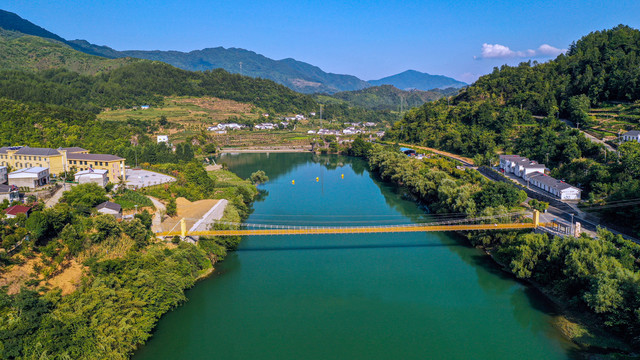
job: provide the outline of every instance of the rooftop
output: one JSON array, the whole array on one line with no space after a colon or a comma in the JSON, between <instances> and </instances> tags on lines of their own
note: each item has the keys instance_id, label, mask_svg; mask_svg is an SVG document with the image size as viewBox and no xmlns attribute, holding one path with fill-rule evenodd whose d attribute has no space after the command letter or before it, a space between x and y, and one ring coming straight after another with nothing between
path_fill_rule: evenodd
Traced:
<instances>
[{"instance_id":1,"label":"rooftop","mask_svg":"<svg viewBox=\"0 0 640 360\"><path fill-rule=\"evenodd\" d=\"M9 174L10 175L25 173L32 173L36 174L46 170L48 170L48 168L42 167L32 167L28 168L25 168L14 171Z\"/></svg>"},{"instance_id":2,"label":"rooftop","mask_svg":"<svg viewBox=\"0 0 640 360\"><path fill-rule=\"evenodd\" d=\"M70 154L71 153L84 152L89 151L85 149L80 147L62 147L57 150L63 150Z\"/></svg>"},{"instance_id":3,"label":"rooftop","mask_svg":"<svg viewBox=\"0 0 640 360\"><path fill-rule=\"evenodd\" d=\"M0 193L6 194L14 191L18 191L17 187L10 185L0 184Z\"/></svg>"},{"instance_id":4,"label":"rooftop","mask_svg":"<svg viewBox=\"0 0 640 360\"><path fill-rule=\"evenodd\" d=\"M76 153L72 153L67 155L67 160L78 160L101 161L114 161L125 160L125 159L114 155L106 154L88 154Z\"/></svg>"},{"instance_id":5,"label":"rooftop","mask_svg":"<svg viewBox=\"0 0 640 360\"><path fill-rule=\"evenodd\" d=\"M50 148L39 148L23 147L16 151L16 154L21 155L30 155L43 156L60 155L60 154L57 150Z\"/></svg>"},{"instance_id":6,"label":"rooftop","mask_svg":"<svg viewBox=\"0 0 640 360\"><path fill-rule=\"evenodd\" d=\"M27 213L32 209L28 206L20 205L15 205L8 208L4 211L6 215L16 215L22 213L26 214Z\"/></svg>"},{"instance_id":7,"label":"rooftop","mask_svg":"<svg viewBox=\"0 0 640 360\"><path fill-rule=\"evenodd\" d=\"M554 178L546 175L539 172L533 172L529 177L530 179L535 180L539 182L552 188L555 188L559 190L564 190L569 188L573 188L582 191L582 190L576 187Z\"/></svg>"},{"instance_id":8,"label":"rooftop","mask_svg":"<svg viewBox=\"0 0 640 360\"><path fill-rule=\"evenodd\" d=\"M107 209L119 212L121 211L121 207L119 204L107 201L100 204L95 207L98 210L107 208L105 209Z\"/></svg>"},{"instance_id":9,"label":"rooftop","mask_svg":"<svg viewBox=\"0 0 640 360\"><path fill-rule=\"evenodd\" d=\"M629 131L623 134L623 136L638 136L640 135L640 131L634 130L630 130L632 131Z\"/></svg>"},{"instance_id":10,"label":"rooftop","mask_svg":"<svg viewBox=\"0 0 640 360\"><path fill-rule=\"evenodd\" d=\"M83 175L92 174L104 175L104 174L108 173L108 170L100 169L94 169L92 170L88 170L80 171L75 173L75 176L79 176Z\"/></svg>"}]
</instances>

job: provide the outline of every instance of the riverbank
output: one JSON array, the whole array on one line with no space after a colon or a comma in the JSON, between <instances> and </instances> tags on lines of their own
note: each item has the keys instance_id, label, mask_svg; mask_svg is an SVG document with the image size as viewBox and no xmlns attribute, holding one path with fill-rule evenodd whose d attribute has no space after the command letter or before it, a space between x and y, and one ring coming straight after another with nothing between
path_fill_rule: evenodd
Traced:
<instances>
[{"instance_id":1,"label":"riverbank","mask_svg":"<svg viewBox=\"0 0 640 360\"><path fill-rule=\"evenodd\" d=\"M302 147L296 146L261 146L257 147L230 148L222 148L220 152L223 153L269 153L273 152L286 153L307 152L311 152L311 146L306 146Z\"/></svg>"},{"instance_id":2,"label":"riverbank","mask_svg":"<svg viewBox=\"0 0 640 360\"><path fill-rule=\"evenodd\" d=\"M597 353L609 351L629 352L634 338L629 332L638 321L633 314L635 294L640 294L640 290L633 285L634 273L638 274L636 259L632 254L640 254L640 247L608 232L601 232L598 239L582 238L550 239L545 235L511 232L479 232L466 234L471 244L485 250L501 268L538 289L559 307L565 315L559 327L574 342ZM404 187L418 198L420 203L426 203L434 213L463 213L470 216L506 213L523 202L511 184L500 185L487 180L474 170L459 170L451 161L443 159L429 159L419 162L382 146L375 146L368 155L371 168L379 174L381 179ZM629 290L613 287L609 281L629 282ZM634 261L625 260L631 255ZM618 270L627 275L619 276ZM629 325L620 326L621 321ZM608 326L604 324L617 324L617 326Z\"/></svg>"}]
</instances>

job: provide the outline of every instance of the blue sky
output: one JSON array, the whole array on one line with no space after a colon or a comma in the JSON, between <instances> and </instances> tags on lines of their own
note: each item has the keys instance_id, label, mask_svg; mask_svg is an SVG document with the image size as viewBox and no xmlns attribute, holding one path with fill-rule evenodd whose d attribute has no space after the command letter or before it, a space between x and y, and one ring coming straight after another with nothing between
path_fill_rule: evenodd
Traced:
<instances>
[{"instance_id":1,"label":"blue sky","mask_svg":"<svg viewBox=\"0 0 640 360\"><path fill-rule=\"evenodd\" d=\"M522 1L518 0L474 1L347 1L324 0L222 1L188 0L177 1L123 0L82 1L4 0L0 8L13 12L67 39L83 39L120 50L174 50L187 51L216 46L245 48L275 59L290 57L310 63L330 72L355 75L365 80L376 79L409 69L450 76L468 82L504 63L513 64L531 59L546 61L578 39L592 31L610 28L620 23L640 28L640 1L617 0L613 1Z\"/></svg>"}]
</instances>

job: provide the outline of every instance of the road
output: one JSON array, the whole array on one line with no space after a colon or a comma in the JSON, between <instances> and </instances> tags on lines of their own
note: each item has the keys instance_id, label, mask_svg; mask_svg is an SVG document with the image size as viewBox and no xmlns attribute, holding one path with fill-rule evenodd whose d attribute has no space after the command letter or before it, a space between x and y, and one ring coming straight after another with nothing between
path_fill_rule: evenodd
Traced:
<instances>
[{"instance_id":1,"label":"road","mask_svg":"<svg viewBox=\"0 0 640 360\"><path fill-rule=\"evenodd\" d=\"M593 136L580 129L578 129L581 133L585 135L585 137L591 141L591 142L604 145L604 146L607 150L608 151L613 152L617 151L613 147L604 142L604 141ZM569 126L573 128L575 128L575 124L569 120L567 119L558 119L560 120ZM538 119L542 119L545 117L539 116L533 116L534 118Z\"/></svg>"},{"instance_id":2,"label":"road","mask_svg":"<svg viewBox=\"0 0 640 360\"><path fill-rule=\"evenodd\" d=\"M571 224L573 213L573 222L580 222L582 229L594 237L598 227L603 227L617 235L622 235L625 239L640 243L640 240L585 218L582 212L565 203L556 200L556 206L551 205L544 216L545 220L543 222L549 221L553 219L561 220L567 224ZM475 168L471 159L439 150L410 144L399 144L407 147L431 151L438 154L461 162L468 168ZM541 195L550 199L541 199L544 201L550 202L550 204L554 203L553 199L547 195L529 188L527 192L529 196L527 200L531 200L532 196ZM607 149L615 150L600 140L586 133L587 138L596 140L595 142L603 143ZM493 181L497 180L481 172L484 176ZM560 120L567 121L565 118Z\"/></svg>"},{"instance_id":3,"label":"road","mask_svg":"<svg viewBox=\"0 0 640 360\"><path fill-rule=\"evenodd\" d=\"M166 208L164 204L154 197L148 196L148 197L152 202L153 203L156 210L152 219L152 225L151 230L154 232L162 231L161 223L162 221L162 214L166 212Z\"/></svg>"}]
</instances>

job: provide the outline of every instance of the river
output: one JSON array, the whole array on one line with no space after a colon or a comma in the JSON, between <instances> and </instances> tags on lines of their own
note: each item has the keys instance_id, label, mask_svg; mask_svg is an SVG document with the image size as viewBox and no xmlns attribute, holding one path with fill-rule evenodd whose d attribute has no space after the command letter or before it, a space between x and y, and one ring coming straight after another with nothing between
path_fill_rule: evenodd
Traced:
<instances>
[{"instance_id":1,"label":"river","mask_svg":"<svg viewBox=\"0 0 640 360\"><path fill-rule=\"evenodd\" d=\"M580 357L579 351L553 326L554 308L541 294L504 273L485 255L457 235L442 233L401 233L397 234L373 234L245 237L238 250L217 266L215 274L199 283L187 292L188 302L163 317L150 340L134 356L135 360L158 359L530 359L572 359ZM381 182L368 172L365 161L353 158L295 153L253 154L225 154L218 160L245 179L255 170L264 170L271 180L260 187L264 193L247 222L269 224L314 225L376 225L427 221L428 215L398 189Z\"/></svg>"}]
</instances>

